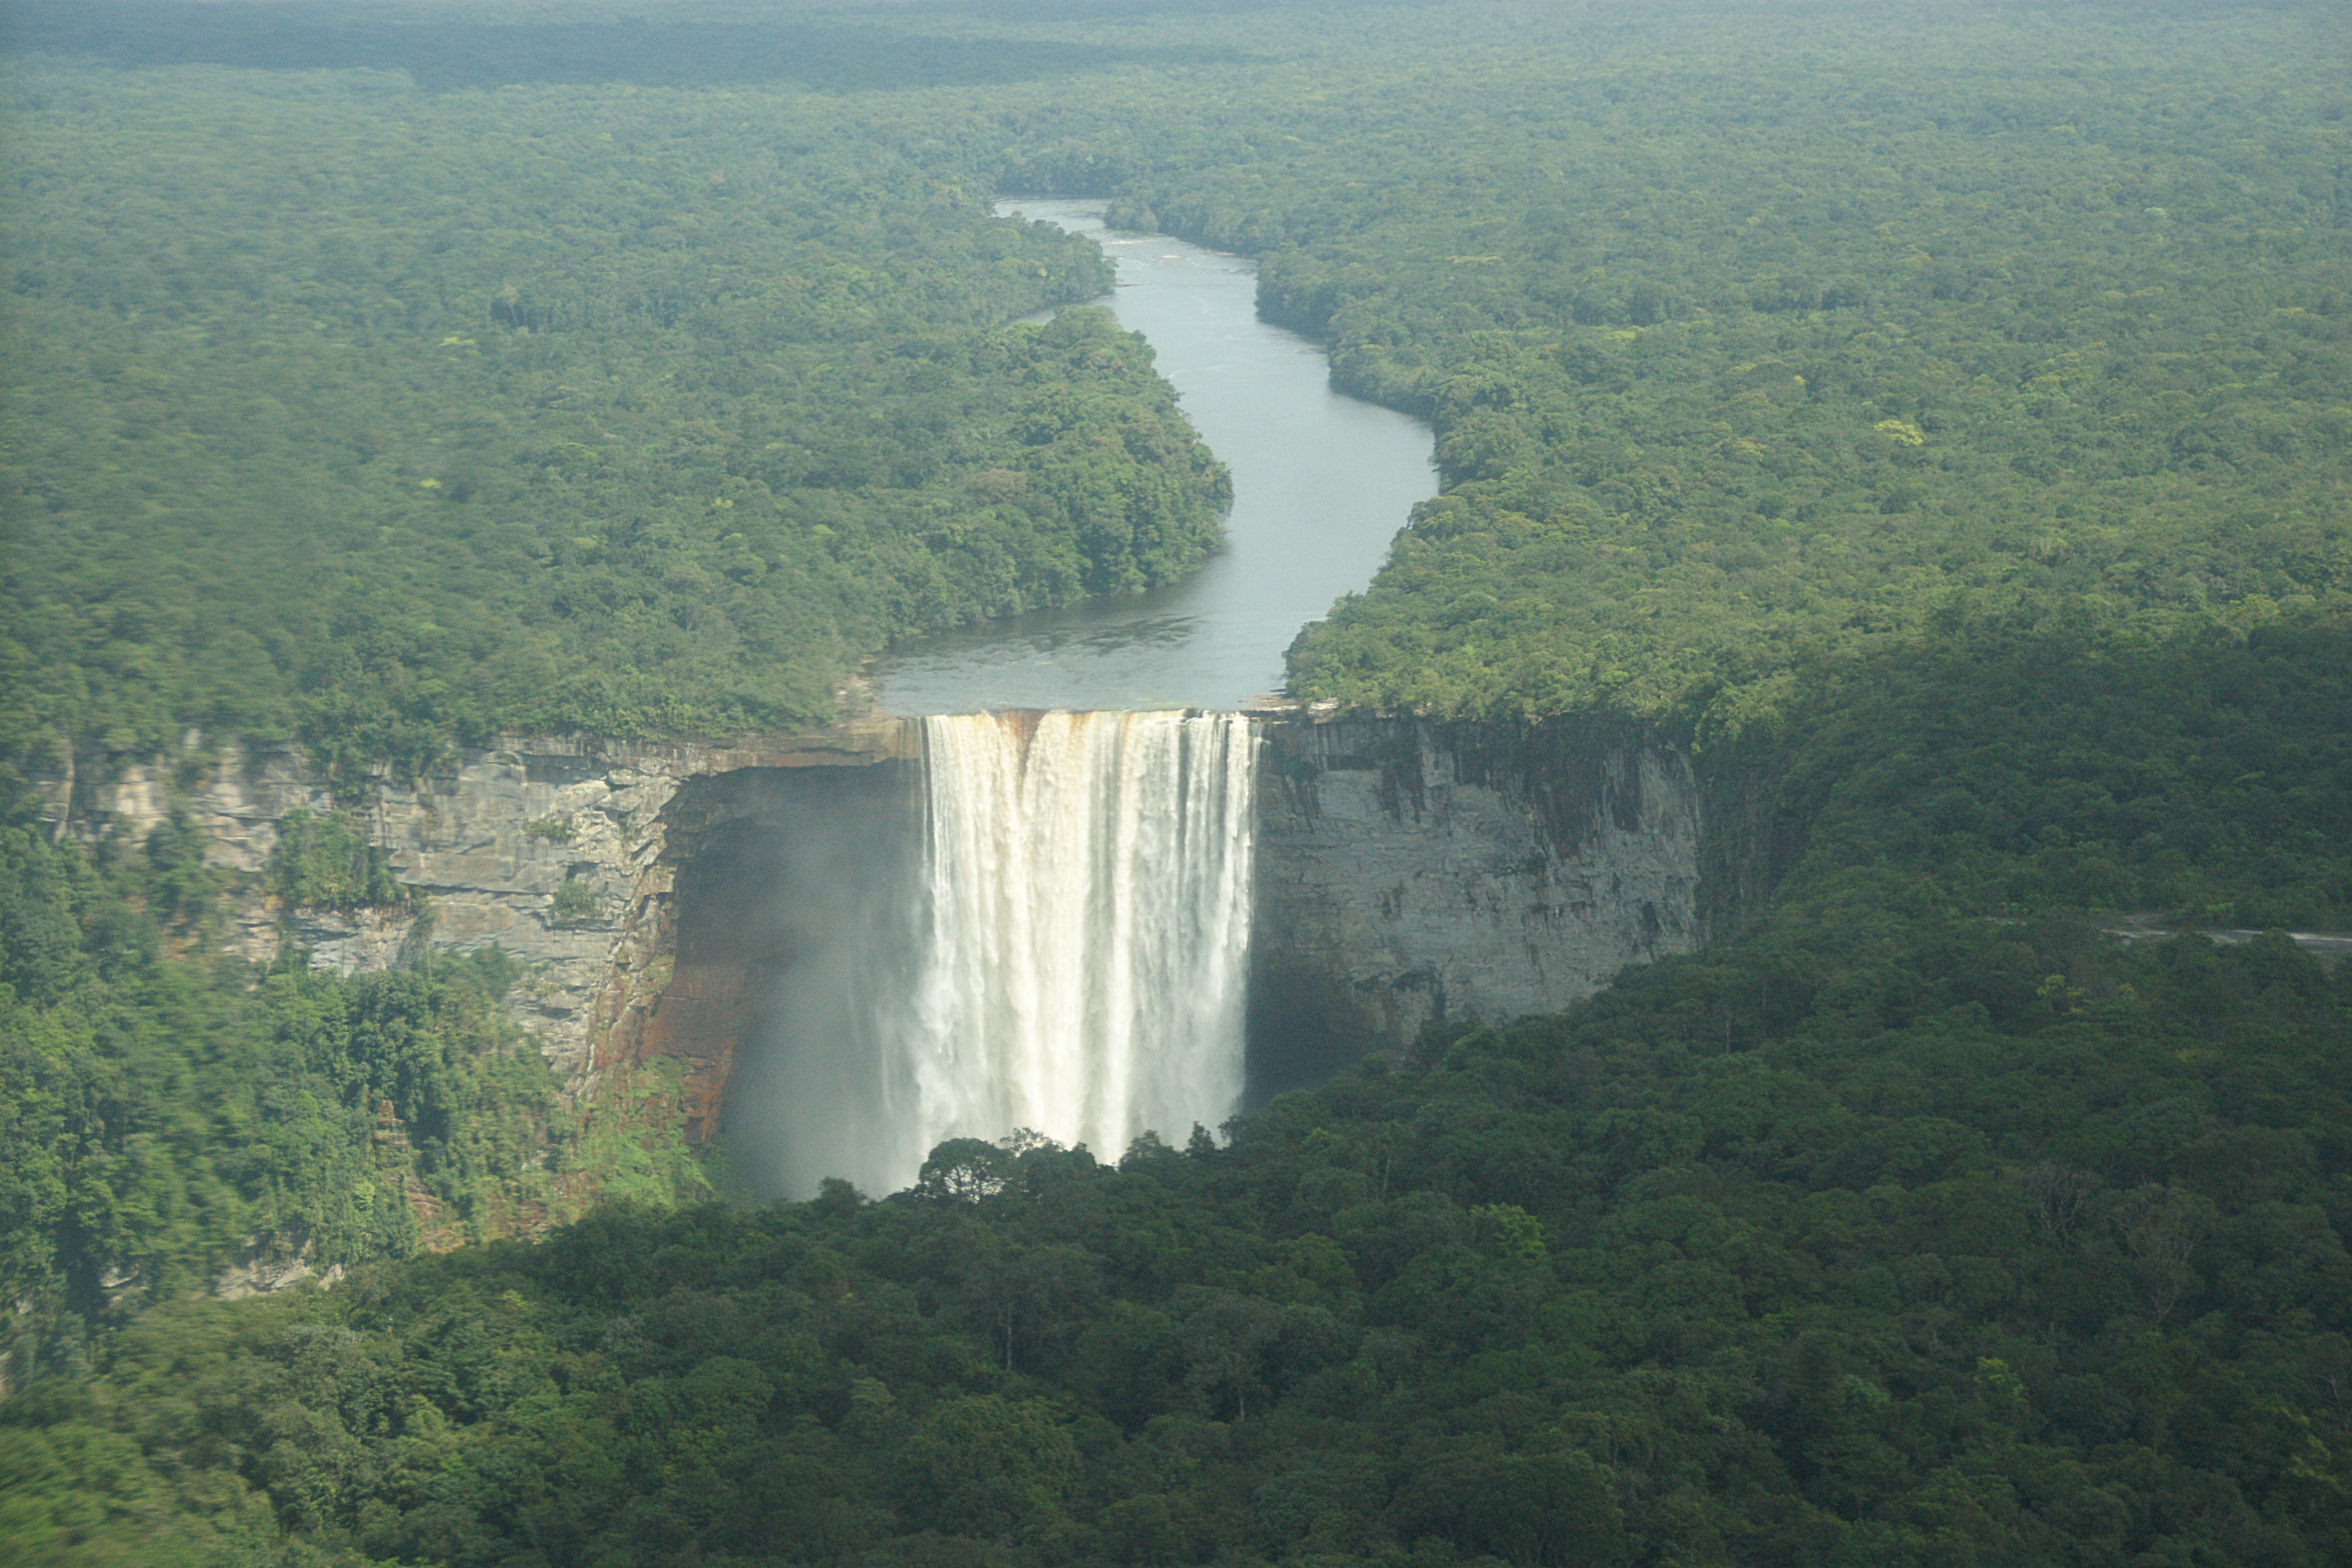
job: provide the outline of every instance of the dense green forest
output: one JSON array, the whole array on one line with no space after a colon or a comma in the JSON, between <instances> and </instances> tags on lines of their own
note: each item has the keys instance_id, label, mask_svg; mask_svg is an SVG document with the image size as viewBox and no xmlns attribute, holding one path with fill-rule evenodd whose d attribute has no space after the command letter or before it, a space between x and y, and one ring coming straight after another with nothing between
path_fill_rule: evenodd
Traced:
<instances>
[{"instance_id":1,"label":"dense green forest","mask_svg":"<svg viewBox=\"0 0 2352 1568\"><path fill-rule=\"evenodd\" d=\"M1064 5L442 8L48 5L7 13L6 397L0 520L0 1556L35 1563L671 1564L2310 1564L2352 1559L2352 967L2327 968L2277 932L2221 947L2196 927L2352 929L2350 35L2333 5ZM1225 486L1135 342L1094 312L1007 325L1106 284L1090 247L987 212L1008 191L1102 196L1119 220L1258 256L1262 311L1328 342L1339 384L1433 419L1444 478L1375 582L1293 649L1297 694L1498 727L1644 726L1691 751L1707 791L1706 949L1645 968L1562 1016L1444 1030L1177 1149L947 1144L911 1192L720 1206L666 1129L568 1105L497 1006L518 975L495 952L350 979L221 956L233 878L174 820L147 837L52 836L20 773L166 755L195 770L227 736L300 736L352 796L501 726L668 734L821 721L863 657L925 629L1171 580L1212 550ZM282 900L430 921L341 816L293 824L260 883ZM297 1236L335 1289L201 1300L264 1238Z\"/></svg>"},{"instance_id":2,"label":"dense green forest","mask_svg":"<svg viewBox=\"0 0 2352 1568\"><path fill-rule=\"evenodd\" d=\"M1901 635L1951 609L2114 619L2149 637L2345 607L2347 418L2347 45L2327 7L1874 7L1769 8L1337 7L1306 27L1286 13L814 10L794 21L720 6L633 23L599 11L341 12L290 30L266 6L30 9L13 30L18 194L7 209L14 383L7 503L13 746L155 749L190 725L298 730L354 763L416 759L494 726L706 731L822 717L854 662L898 636L1171 578L1202 558L1223 490L1129 342L1003 331L1014 315L1098 291L1108 274L1090 247L985 214L992 189L1111 196L1114 218L1259 255L1265 314L1328 340L1339 384L1433 417L1446 483L1370 592L1308 633L1293 661L1300 694L1450 712L1611 711L1736 728L1811 646ZM257 581L218 553L226 521L285 540L280 570Z\"/></svg>"},{"instance_id":3,"label":"dense green forest","mask_svg":"<svg viewBox=\"0 0 2352 1568\"><path fill-rule=\"evenodd\" d=\"M268 1531L249 1486L312 1538L405 1561L689 1562L1907 1562L2341 1561L2349 1265L2328 1221L2341 1208L2347 996L2288 946L2102 955L2064 932L1945 931L1926 994L1891 974L1825 1004L1790 996L1769 1049L1729 1054L1659 1005L1689 976L1673 965L1603 1010L1439 1042L1405 1068L1354 1074L1244 1126L1230 1152L1131 1150L1116 1173L1079 1152L944 1147L923 1190L877 1206L848 1194L758 1214L608 1215L538 1248L499 1247L258 1308L166 1308L114 1342L100 1379L35 1391L10 1431L19 1473L80 1489L88 1522L140 1531L173 1517L192 1537ZM1868 1021L1903 991L1904 1026Z\"/></svg>"},{"instance_id":4,"label":"dense green forest","mask_svg":"<svg viewBox=\"0 0 2352 1568\"><path fill-rule=\"evenodd\" d=\"M2059 16L1990 6L1732 8L1665 5L1449 18L1444 60L1381 58L1385 21L1359 23L1378 66L1361 64L1347 37L1244 81L1184 79L1126 132L1066 111L1028 132L1063 140L1013 161L1013 178L1091 184L1118 193L1112 218L1262 255L1261 310L1329 342L1338 384L1433 418L1444 482L1370 591L1307 634L1293 657L1293 689L1352 704L1517 716L1599 710L1736 727L1811 645L1862 646L1960 609L2117 621L2149 638L2347 605L2352 590L2351 229L2346 190L2351 58L2339 17L2305 7L2074 7Z\"/></svg>"},{"instance_id":5,"label":"dense green forest","mask_svg":"<svg viewBox=\"0 0 2352 1568\"><path fill-rule=\"evenodd\" d=\"M1038 328L1005 324L1044 305L1099 295L1110 275L1097 250L1046 226L991 219L981 183L877 150L835 110L571 91L425 100L400 78L94 72L36 61L11 67L13 191L0 237L10 265L5 499L5 747L41 764L62 744L101 757L175 746L184 732L299 735L355 781L383 762L410 775L493 730L706 733L823 721L855 663L895 636L1171 581L1213 550L1226 480L1179 417L1141 343L1085 311Z\"/></svg>"}]
</instances>

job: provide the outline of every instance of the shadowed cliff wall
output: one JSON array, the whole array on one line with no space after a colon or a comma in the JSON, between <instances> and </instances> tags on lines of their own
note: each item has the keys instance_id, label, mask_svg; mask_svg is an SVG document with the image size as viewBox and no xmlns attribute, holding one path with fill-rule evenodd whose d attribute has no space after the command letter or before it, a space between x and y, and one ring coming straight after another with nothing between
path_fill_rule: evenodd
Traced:
<instances>
[{"instance_id":1,"label":"shadowed cliff wall","mask_svg":"<svg viewBox=\"0 0 2352 1568\"><path fill-rule=\"evenodd\" d=\"M880 721L724 746L654 746L577 739L517 739L465 756L413 789L384 787L364 815L403 880L428 891L435 913L429 934L396 919L279 908L258 886L247 894L239 944L258 958L289 938L346 973L407 963L422 946L464 949L496 941L532 967L510 1005L575 1093L592 1091L598 1070L669 1058L682 1065L685 1131L698 1142L770 1092L788 1063L855 1034L839 1012L852 982L840 970L844 939L905 917L922 837L919 726ZM1250 1027L1251 1101L1312 1082L1369 1051L1402 1049L1431 1022L1552 1010L1598 989L1624 965L1696 946L1702 802L1685 758L1637 731L1297 719L1263 721ZM249 871L265 864L283 813L332 804L297 750L232 750L177 798L212 838L215 861ZM170 763L49 780L58 832L119 825L143 835L173 804ZM594 893L593 911L562 918L552 898L568 878ZM561 821L570 837L553 841L530 826Z\"/></svg>"},{"instance_id":2,"label":"shadowed cliff wall","mask_svg":"<svg viewBox=\"0 0 2352 1568\"><path fill-rule=\"evenodd\" d=\"M767 1191L761 1131L782 1093L811 1092L828 1054L863 1049L873 990L905 970L915 929L923 837L919 763L888 760L867 766L740 770L686 783L669 811L668 850L678 868L672 897L675 940L668 975L630 1046L633 1061L668 1058L684 1066L684 1132L698 1144L726 1126L738 1135L730 1141L752 1188Z\"/></svg>"},{"instance_id":3,"label":"shadowed cliff wall","mask_svg":"<svg viewBox=\"0 0 2352 1568\"><path fill-rule=\"evenodd\" d=\"M1701 794L1685 756L1636 731L1371 720L1268 723L1261 759L1257 893L1252 968L1252 1098L1310 1083L1369 1051L1403 1049L1429 1024L1468 1017L1496 1020L1556 1009L1601 988L1623 966L1696 946Z\"/></svg>"}]
</instances>

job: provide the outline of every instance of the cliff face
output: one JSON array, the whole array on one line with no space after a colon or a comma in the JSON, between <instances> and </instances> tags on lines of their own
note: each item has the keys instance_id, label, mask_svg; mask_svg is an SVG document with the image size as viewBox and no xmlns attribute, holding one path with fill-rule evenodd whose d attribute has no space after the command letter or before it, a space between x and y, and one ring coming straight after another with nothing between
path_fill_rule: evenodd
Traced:
<instances>
[{"instance_id":1,"label":"cliff face","mask_svg":"<svg viewBox=\"0 0 2352 1568\"><path fill-rule=\"evenodd\" d=\"M744 767L685 782L666 813L663 862L674 868L654 962L631 989L649 1005L624 1008L605 1036L604 1062L622 1067L665 1059L682 1068L681 1116L687 1141L698 1143L721 1127L757 1129L776 1102L776 1054L802 1036L824 1051L855 1050L867 994L852 955L910 927L923 838L919 770L906 759L885 757L856 766ZM764 1171L755 1131L735 1149L744 1174L756 1182Z\"/></svg>"},{"instance_id":2,"label":"cliff face","mask_svg":"<svg viewBox=\"0 0 2352 1568\"><path fill-rule=\"evenodd\" d=\"M919 725L879 721L723 746L517 738L466 756L414 789L385 787L364 816L402 880L429 894L429 918L283 909L257 886L247 897L236 941L257 959L290 939L343 973L393 967L431 948L466 951L494 942L528 966L509 1004L575 1096L592 1089L599 1071L667 1059L681 1068L680 1111L690 1140L713 1131L757 1022L794 983L794 970L849 930L880 921L877 900L903 900L921 839ZM1263 721L1251 1017L1253 1096L1310 1083L1369 1051L1402 1049L1430 1022L1552 1010L1598 989L1622 967L1697 944L1701 799L1685 758L1645 736L1383 721ZM296 749L235 750L180 798L222 864L252 872L266 866L286 812L333 804ZM141 766L101 784L84 773L51 783L58 827L91 831L111 821L142 835L171 809L170 773ZM568 917L554 896L570 880Z\"/></svg>"},{"instance_id":3,"label":"cliff face","mask_svg":"<svg viewBox=\"0 0 2352 1568\"><path fill-rule=\"evenodd\" d=\"M1557 1008L1599 989L1624 966L1696 946L1701 795L1684 756L1640 735L1540 731L1382 720L1268 724L1260 773L1257 900L1253 953L1253 1039L1268 1045L1252 1067L1258 1093L1307 1081L1372 1049L1401 1049L1432 1021L1473 1017L1494 1021Z\"/></svg>"},{"instance_id":4,"label":"cliff face","mask_svg":"<svg viewBox=\"0 0 2352 1568\"><path fill-rule=\"evenodd\" d=\"M602 1065L631 1058L668 982L680 854L671 842L675 798L690 781L751 770L859 766L913 754L908 727L883 720L794 737L764 737L732 745L656 745L571 738L513 738L463 757L411 789L385 786L363 813L369 838L387 850L400 880L429 894L429 918L284 909L257 887L241 908L236 943L247 957L268 958L284 939L310 948L313 963L348 973L390 968L429 946L461 952L496 942L528 966L530 977L509 995L515 1017L576 1093ZM278 822L296 806L323 814L333 802L297 747L231 748L180 801L208 838L211 861L248 873L264 868L278 840ZM97 831L110 824L142 837L171 811L170 767L137 765L100 784L87 768L54 782L49 792L55 830ZM559 913L553 895L570 879L587 893L586 907Z\"/></svg>"}]
</instances>

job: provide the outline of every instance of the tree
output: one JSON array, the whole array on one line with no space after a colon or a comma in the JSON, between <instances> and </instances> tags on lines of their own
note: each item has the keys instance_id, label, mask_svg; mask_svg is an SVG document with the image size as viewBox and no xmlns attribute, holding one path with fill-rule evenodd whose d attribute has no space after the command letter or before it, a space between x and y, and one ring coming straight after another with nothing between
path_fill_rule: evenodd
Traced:
<instances>
[{"instance_id":1,"label":"tree","mask_svg":"<svg viewBox=\"0 0 2352 1568\"><path fill-rule=\"evenodd\" d=\"M1284 1324L1281 1311L1269 1302L1222 1289L1203 1289L1190 1293L1180 1328L1191 1384L1213 1414L1230 1403L1235 1422L1246 1421L1251 1394L1263 1387L1263 1357L1281 1334Z\"/></svg>"},{"instance_id":2,"label":"tree","mask_svg":"<svg viewBox=\"0 0 2352 1568\"><path fill-rule=\"evenodd\" d=\"M1026 1247L1006 1242L992 1231L976 1231L964 1238L972 1250L956 1271L966 1313L1001 1350L1004 1367L1012 1372L1021 1355L1030 1354L1087 1310L1099 1289L1098 1269L1091 1256L1073 1247Z\"/></svg>"},{"instance_id":3,"label":"tree","mask_svg":"<svg viewBox=\"0 0 2352 1568\"><path fill-rule=\"evenodd\" d=\"M933 1202L974 1205L1004 1191L1017 1176L1018 1167L1014 1154L981 1138L950 1139L936 1146L919 1169L916 1191Z\"/></svg>"},{"instance_id":4,"label":"tree","mask_svg":"<svg viewBox=\"0 0 2352 1568\"><path fill-rule=\"evenodd\" d=\"M2116 1205L2114 1224L2126 1251L2136 1262L2138 1281L2150 1313L2160 1326L2168 1317L2183 1294L2194 1287L2198 1279L2189 1264L2192 1254L2212 1229L2218 1213L2211 1202L2201 1194L2175 1186L2147 1183L2124 1194Z\"/></svg>"},{"instance_id":5,"label":"tree","mask_svg":"<svg viewBox=\"0 0 2352 1568\"><path fill-rule=\"evenodd\" d=\"M1505 1456L1487 1471L1470 1508L1470 1523L1484 1548L1526 1568L1605 1568L1624 1559L1626 1543L1615 1479L1581 1451L1565 1451Z\"/></svg>"},{"instance_id":6,"label":"tree","mask_svg":"<svg viewBox=\"0 0 2352 1568\"><path fill-rule=\"evenodd\" d=\"M1050 1525L1060 1517L1060 1504L1077 1478L1080 1467L1076 1445L1044 1400L1011 1401L992 1394L946 1400L926 1415L908 1436L902 1468L908 1511L919 1521L951 1533L988 1537Z\"/></svg>"}]
</instances>

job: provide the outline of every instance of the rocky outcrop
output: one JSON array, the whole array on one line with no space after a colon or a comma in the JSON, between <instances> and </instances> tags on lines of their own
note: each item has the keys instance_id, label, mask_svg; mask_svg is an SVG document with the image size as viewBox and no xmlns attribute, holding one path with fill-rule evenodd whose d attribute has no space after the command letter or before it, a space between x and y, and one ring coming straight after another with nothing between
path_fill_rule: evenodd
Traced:
<instances>
[{"instance_id":1,"label":"rocky outcrop","mask_svg":"<svg viewBox=\"0 0 2352 1568\"><path fill-rule=\"evenodd\" d=\"M331 1285L346 1272L340 1263L319 1271L312 1264L313 1245L310 1239L257 1236L249 1239L242 1254L212 1281L211 1293L217 1299L232 1300L289 1289L308 1279L322 1287Z\"/></svg>"},{"instance_id":2,"label":"rocky outcrop","mask_svg":"<svg viewBox=\"0 0 2352 1568\"><path fill-rule=\"evenodd\" d=\"M309 948L313 964L350 973L387 969L432 950L467 952L496 942L526 966L527 979L509 994L516 1018L575 1091L590 1080L609 1037L633 1038L657 1003L666 975L677 858L670 852L668 806L688 780L746 770L857 766L913 754L914 733L898 721L874 720L797 736L761 737L732 744L653 744L576 738L510 738L463 755L411 788L384 784L362 808L368 837L387 850L399 879L429 896L425 916L367 910L352 913L282 909L256 883L242 906L236 942L248 957L268 957L287 940ZM297 746L231 747L202 769L171 763L131 766L100 784L87 766L51 795L57 830L102 831L112 826L142 837L179 805L206 837L213 863L249 873L267 866L282 818L297 806L322 814L335 804ZM555 894L570 881L576 909L558 909Z\"/></svg>"},{"instance_id":3,"label":"rocky outcrop","mask_svg":"<svg viewBox=\"0 0 2352 1568\"><path fill-rule=\"evenodd\" d=\"M1696 946L1701 795L1685 756L1640 732L1355 720L1317 722L1303 717L1264 726L1253 973L1253 1039L1286 1039L1288 1059L1253 1062L1254 1077L1265 1089L1310 1079L1371 1049L1401 1049L1432 1022L1550 1012L1599 989L1624 966Z\"/></svg>"},{"instance_id":4,"label":"rocky outcrop","mask_svg":"<svg viewBox=\"0 0 2352 1568\"><path fill-rule=\"evenodd\" d=\"M920 757L919 725L877 719L805 734L715 746L515 737L463 756L413 788L383 786L364 807L365 829L404 881L428 895L425 913L285 910L253 879L236 940L257 959L295 941L321 966L367 972L496 942L526 967L509 1005L573 1093L588 1091L602 1069L676 1063L678 1114L691 1138L716 1129L744 1039L796 963L902 893L922 833L916 773L902 765ZM1623 966L1697 945L1701 797L1685 756L1642 733L1318 718L1295 711L1263 716L1251 1023L1255 1094L1310 1083L1368 1051L1402 1049L1432 1022L1554 1010L1601 987ZM233 748L211 766L84 767L55 782L49 796L79 832L115 824L142 835L179 805L207 835L215 862L251 873L266 867L285 814L335 804L295 747Z\"/></svg>"}]
</instances>

